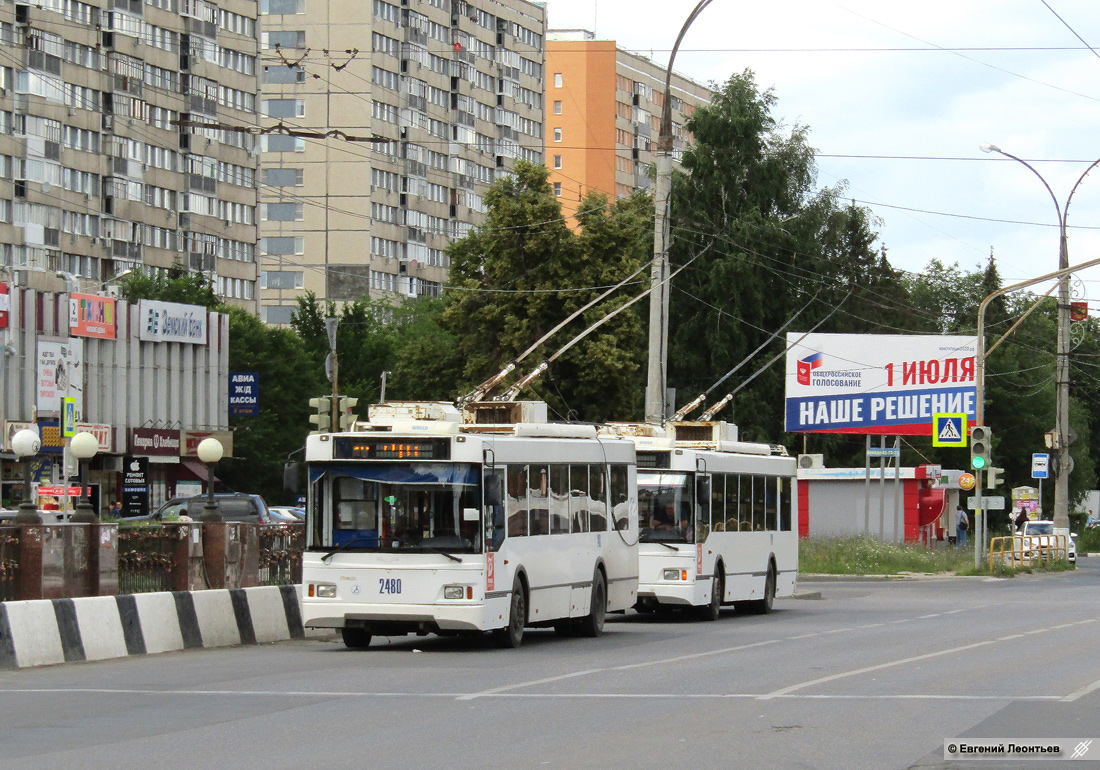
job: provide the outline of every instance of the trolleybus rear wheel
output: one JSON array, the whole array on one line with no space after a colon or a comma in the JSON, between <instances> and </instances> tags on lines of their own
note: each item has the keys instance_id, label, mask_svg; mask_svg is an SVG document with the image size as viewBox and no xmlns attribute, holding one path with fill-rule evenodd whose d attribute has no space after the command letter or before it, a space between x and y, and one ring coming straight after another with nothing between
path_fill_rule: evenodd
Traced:
<instances>
[{"instance_id":1,"label":"trolleybus rear wheel","mask_svg":"<svg viewBox=\"0 0 1100 770\"><path fill-rule=\"evenodd\" d=\"M365 629L353 627L343 627L341 630L342 639L346 647L350 649L362 649L368 647L372 637Z\"/></svg>"},{"instance_id":2,"label":"trolleybus rear wheel","mask_svg":"<svg viewBox=\"0 0 1100 770\"><path fill-rule=\"evenodd\" d=\"M590 610L590 614L580 620L579 629L580 636L593 638L602 635L606 613L607 601L606 583L602 571L596 569L594 574Z\"/></svg>"}]
</instances>

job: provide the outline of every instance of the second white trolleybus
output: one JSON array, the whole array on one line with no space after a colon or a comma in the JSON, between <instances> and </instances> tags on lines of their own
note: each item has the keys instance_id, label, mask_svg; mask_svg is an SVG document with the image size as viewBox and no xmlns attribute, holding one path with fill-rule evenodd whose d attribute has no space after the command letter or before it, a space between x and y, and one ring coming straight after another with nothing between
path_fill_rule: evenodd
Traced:
<instances>
[{"instance_id":1,"label":"second white trolleybus","mask_svg":"<svg viewBox=\"0 0 1100 770\"><path fill-rule=\"evenodd\" d=\"M346 646L365 647L375 635L494 631L503 646L519 646L526 626L551 626L565 634L600 635L606 611L623 611L636 604L638 579L638 525L635 448L630 440L598 437L593 426L545 423L545 405L539 402L489 403L483 411L463 415L448 403L372 405L369 423L358 423L354 432L308 436L305 450L309 481L306 548L303 569L303 620L306 627L340 629ZM519 414L521 419L506 422L505 413Z\"/></svg>"},{"instance_id":2,"label":"second white trolleybus","mask_svg":"<svg viewBox=\"0 0 1100 770\"><path fill-rule=\"evenodd\" d=\"M719 422L669 424L670 437L636 436L638 472L640 530L638 611L647 612L662 608L696 608L703 618L718 619L721 605L733 605L740 610L770 613L775 596L788 597L794 594L798 567L798 535L794 522L796 461L780 447L737 441L736 425Z\"/></svg>"}]
</instances>

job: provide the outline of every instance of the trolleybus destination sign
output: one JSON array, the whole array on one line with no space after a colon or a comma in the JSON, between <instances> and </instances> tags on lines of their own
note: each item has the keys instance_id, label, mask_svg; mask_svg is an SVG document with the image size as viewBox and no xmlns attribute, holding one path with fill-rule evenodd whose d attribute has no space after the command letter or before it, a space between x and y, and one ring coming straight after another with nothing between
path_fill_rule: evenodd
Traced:
<instances>
[{"instance_id":1,"label":"trolleybus destination sign","mask_svg":"<svg viewBox=\"0 0 1100 770\"><path fill-rule=\"evenodd\" d=\"M976 404L975 367L976 338L972 336L928 335L787 334L785 422L787 432L822 432L888 435L932 435L934 415L946 413L965 415L968 422L974 421Z\"/></svg>"}]
</instances>

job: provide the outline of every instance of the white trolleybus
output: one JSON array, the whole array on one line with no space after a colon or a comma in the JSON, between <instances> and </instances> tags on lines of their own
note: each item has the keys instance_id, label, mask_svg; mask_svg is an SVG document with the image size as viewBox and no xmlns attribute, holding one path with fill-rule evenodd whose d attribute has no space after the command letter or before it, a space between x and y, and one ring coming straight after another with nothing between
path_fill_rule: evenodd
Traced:
<instances>
[{"instance_id":1,"label":"white trolleybus","mask_svg":"<svg viewBox=\"0 0 1100 770\"><path fill-rule=\"evenodd\" d=\"M739 610L770 613L775 596L793 596L798 570L798 537L793 522L797 462L780 447L738 441L736 425L719 422L669 424L670 437L636 435L640 526L638 611L649 612L662 608L695 608L704 619L717 620L721 605L733 604Z\"/></svg>"},{"instance_id":2,"label":"white trolleybus","mask_svg":"<svg viewBox=\"0 0 1100 770\"><path fill-rule=\"evenodd\" d=\"M347 647L366 647L373 636L493 631L503 646L518 647L526 627L553 626L559 633L598 636L602 631L606 612L625 611L636 603L638 579L638 526L635 448L630 440L598 437L593 426L547 423L543 402L474 403L463 414L447 403L386 404L370 406L369 423L357 423L353 432L309 435L305 449L309 479L306 551L303 572L303 621L308 628L340 628Z\"/></svg>"}]
</instances>

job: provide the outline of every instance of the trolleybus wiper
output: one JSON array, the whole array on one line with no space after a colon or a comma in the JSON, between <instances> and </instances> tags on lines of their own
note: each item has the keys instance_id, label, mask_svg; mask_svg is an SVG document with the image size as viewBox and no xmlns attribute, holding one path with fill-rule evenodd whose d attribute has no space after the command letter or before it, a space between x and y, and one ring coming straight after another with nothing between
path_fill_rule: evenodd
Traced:
<instances>
[{"instance_id":1,"label":"trolleybus wiper","mask_svg":"<svg viewBox=\"0 0 1100 770\"><path fill-rule=\"evenodd\" d=\"M336 554L345 550L356 543L375 539L374 538L360 537L356 537L350 539L344 543L326 553L322 556L321 560L326 563Z\"/></svg>"},{"instance_id":2,"label":"trolleybus wiper","mask_svg":"<svg viewBox=\"0 0 1100 770\"><path fill-rule=\"evenodd\" d=\"M444 550L431 546L419 546L425 550L442 555L453 561L461 563L462 559L449 553Z\"/></svg>"}]
</instances>

